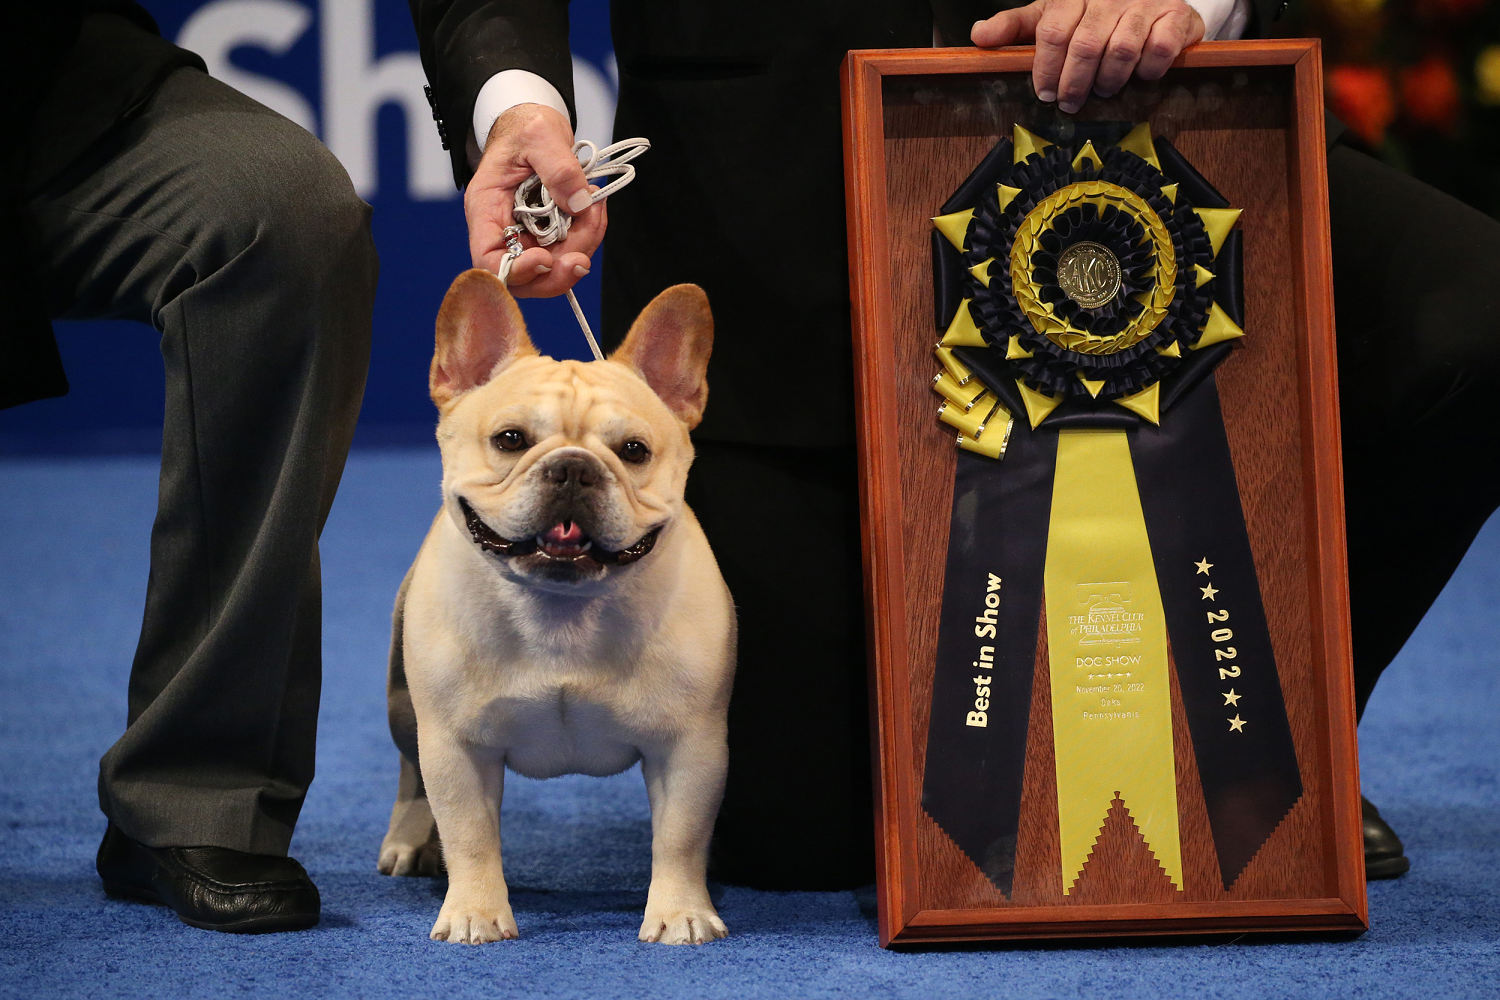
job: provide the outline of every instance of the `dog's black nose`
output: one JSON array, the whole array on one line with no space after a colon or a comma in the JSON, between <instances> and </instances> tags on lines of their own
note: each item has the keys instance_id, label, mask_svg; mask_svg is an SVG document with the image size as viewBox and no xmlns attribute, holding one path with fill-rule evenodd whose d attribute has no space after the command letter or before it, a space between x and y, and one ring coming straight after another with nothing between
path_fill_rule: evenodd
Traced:
<instances>
[{"instance_id":1,"label":"dog's black nose","mask_svg":"<svg viewBox=\"0 0 1500 1000\"><path fill-rule=\"evenodd\" d=\"M541 471L545 481L558 485L592 486L599 481L600 472L596 464L580 455L563 457L546 464Z\"/></svg>"}]
</instances>

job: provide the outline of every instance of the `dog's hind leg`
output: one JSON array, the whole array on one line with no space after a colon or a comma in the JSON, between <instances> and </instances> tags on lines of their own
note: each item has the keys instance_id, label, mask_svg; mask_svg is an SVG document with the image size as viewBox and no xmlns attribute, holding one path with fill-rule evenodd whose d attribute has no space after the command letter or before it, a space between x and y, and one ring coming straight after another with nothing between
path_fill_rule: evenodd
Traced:
<instances>
[{"instance_id":1,"label":"dog's hind leg","mask_svg":"<svg viewBox=\"0 0 1500 1000\"><path fill-rule=\"evenodd\" d=\"M416 721L404 669L403 644L404 606L411 575L409 570L399 589L392 618L392 632L388 672L388 720L393 739L400 753L400 768L397 793L387 832L380 847L378 867L383 874L437 876L443 871L440 841L428 802L418 763Z\"/></svg>"},{"instance_id":2,"label":"dog's hind leg","mask_svg":"<svg viewBox=\"0 0 1500 1000\"><path fill-rule=\"evenodd\" d=\"M438 876L444 872L440 841L419 772L404 755L401 759L397 797L392 810L389 827L380 847L378 869L382 874L402 876Z\"/></svg>"}]
</instances>

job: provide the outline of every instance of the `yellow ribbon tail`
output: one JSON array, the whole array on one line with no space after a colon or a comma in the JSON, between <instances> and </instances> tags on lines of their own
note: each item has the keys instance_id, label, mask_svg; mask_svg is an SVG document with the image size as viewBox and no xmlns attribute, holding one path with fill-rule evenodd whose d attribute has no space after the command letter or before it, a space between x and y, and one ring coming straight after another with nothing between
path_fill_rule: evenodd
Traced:
<instances>
[{"instance_id":1,"label":"yellow ribbon tail","mask_svg":"<svg viewBox=\"0 0 1500 1000\"><path fill-rule=\"evenodd\" d=\"M1126 433L1118 430L1065 429L1059 435L1044 577L1064 894L1068 895L1087 861L1117 792L1160 866L1180 891L1182 874L1164 614Z\"/></svg>"}]
</instances>

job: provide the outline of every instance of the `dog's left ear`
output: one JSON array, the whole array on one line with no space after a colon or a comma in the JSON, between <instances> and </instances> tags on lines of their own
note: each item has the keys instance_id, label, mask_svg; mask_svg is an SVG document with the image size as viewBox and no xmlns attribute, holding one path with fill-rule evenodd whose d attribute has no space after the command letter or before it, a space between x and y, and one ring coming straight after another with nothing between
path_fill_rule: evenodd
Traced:
<instances>
[{"instance_id":1,"label":"dog's left ear","mask_svg":"<svg viewBox=\"0 0 1500 1000\"><path fill-rule=\"evenodd\" d=\"M430 370L429 388L432 399L441 411L459 394L484 384L519 357L538 354L528 335L519 307L500 278L485 269L470 269L456 278L445 296L437 317L435 351Z\"/></svg>"},{"instance_id":2,"label":"dog's left ear","mask_svg":"<svg viewBox=\"0 0 1500 1000\"><path fill-rule=\"evenodd\" d=\"M713 341L713 320L706 293L695 284L679 284L665 290L649 303L631 327L624 341L610 356L610 360L622 362L634 369L689 429L697 426L702 417L708 394L706 372Z\"/></svg>"}]
</instances>

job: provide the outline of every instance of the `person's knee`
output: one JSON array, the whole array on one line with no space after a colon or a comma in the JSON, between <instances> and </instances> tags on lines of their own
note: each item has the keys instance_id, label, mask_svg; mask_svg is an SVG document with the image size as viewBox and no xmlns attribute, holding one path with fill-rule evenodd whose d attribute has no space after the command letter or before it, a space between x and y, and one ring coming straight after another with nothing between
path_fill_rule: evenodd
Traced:
<instances>
[{"instance_id":1,"label":"person's knee","mask_svg":"<svg viewBox=\"0 0 1500 1000\"><path fill-rule=\"evenodd\" d=\"M1402 291L1411 299L1406 321L1386 347L1397 355L1393 365L1400 373L1393 381L1398 392L1406 395L1406 409L1411 417L1486 410L1491 404L1487 378L1500 364L1500 258L1500 224L1486 217L1462 219L1463 225L1454 227L1455 241L1448 249L1452 256L1445 265L1431 270L1426 280L1413 278Z\"/></svg>"},{"instance_id":2,"label":"person's knee","mask_svg":"<svg viewBox=\"0 0 1500 1000\"><path fill-rule=\"evenodd\" d=\"M331 282L373 273L376 257L370 233L370 207L357 195L343 166L314 136L292 122L268 113L233 116L238 133L207 155L196 171L194 197L202 231L196 244L201 258L195 264L200 275L239 264L274 271L278 289L315 288Z\"/></svg>"},{"instance_id":3,"label":"person's knee","mask_svg":"<svg viewBox=\"0 0 1500 1000\"><path fill-rule=\"evenodd\" d=\"M259 319L252 346L216 341L214 349L231 353L252 349L258 370L297 374L328 409L354 412L368 363L377 261L370 229L370 207L358 196L341 164L314 136L285 119L265 112L233 116L241 132L196 166L193 195L199 206L199 230L178 288L167 287L163 313L175 302L196 301L198 315L227 308L251 309ZM198 325L211 331L230 328L221 322Z\"/></svg>"},{"instance_id":4,"label":"person's knee","mask_svg":"<svg viewBox=\"0 0 1500 1000\"><path fill-rule=\"evenodd\" d=\"M314 136L287 120L275 118L260 124L261 132L252 152L216 184L218 198L233 202L222 223L230 233L223 241L228 266L242 270L243 278L282 300L287 310L317 318L303 328L316 329L319 352L345 358L349 364L367 355L378 261L370 229L371 208L355 191L343 166ZM300 351L288 329L287 350Z\"/></svg>"},{"instance_id":5,"label":"person's knee","mask_svg":"<svg viewBox=\"0 0 1500 1000\"><path fill-rule=\"evenodd\" d=\"M324 146L297 126L286 125L302 135L277 146L279 155L262 162L264 183L258 184L245 208L252 213L256 236L292 273L285 276L294 283L313 282L320 285L354 269L360 272L373 271L376 257L370 231L370 207L356 193L343 166Z\"/></svg>"},{"instance_id":6,"label":"person's knee","mask_svg":"<svg viewBox=\"0 0 1500 1000\"><path fill-rule=\"evenodd\" d=\"M1375 160L1340 146L1330 153L1330 193L1333 212L1333 258L1342 373L1375 381L1377 390L1409 415L1423 412L1478 383L1500 360L1500 257L1500 223L1474 209Z\"/></svg>"}]
</instances>

